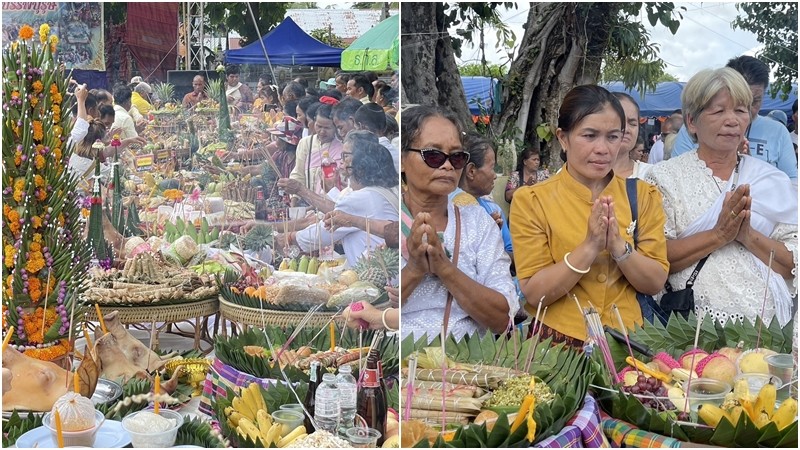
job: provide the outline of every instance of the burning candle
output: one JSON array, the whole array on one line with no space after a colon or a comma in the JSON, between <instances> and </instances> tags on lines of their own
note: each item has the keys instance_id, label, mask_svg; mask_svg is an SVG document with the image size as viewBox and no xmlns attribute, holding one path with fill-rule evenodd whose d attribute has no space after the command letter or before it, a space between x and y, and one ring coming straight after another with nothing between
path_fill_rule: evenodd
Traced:
<instances>
[{"instance_id":1,"label":"burning candle","mask_svg":"<svg viewBox=\"0 0 800 450\"><path fill-rule=\"evenodd\" d=\"M103 316L100 309L99 303L95 303L95 307L99 322L104 335L108 333L104 320Z\"/></svg>"},{"instance_id":2,"label":"burning candle","mask_svg":"<svg viewBox=\"0 0 800 450\"><path fill-rule=\"evenodd\" d=\"M64 448L64 444L63 431L61 419L60 415L57 409L54 414L55 425L56 427L56 432L58 448Z\"/></svg>"},{"instance_id":3,"label":"burning candle","mask_svg":"<svg viewBox=\"0 0 800 450\"><path fill-rule=\"evenodd\" d=\"M158 397L160 394L160 381L161 383L160 375L156 375L155 380L155 396L154 413L158 415L160 410L160 405L158 401Z\"/></svg>"},{"instance_id":4,"label":"burning candle","mask_svg":"<svg viewBox=\"0 0 800 450\"><path fill-rule=\"evenodd\" d=\"M15 330L15 329L12 325L7 331L6 337L4 339L2 345L2 351L4 351L8 345L12 337Z\"/></svg>"}]
</instances>

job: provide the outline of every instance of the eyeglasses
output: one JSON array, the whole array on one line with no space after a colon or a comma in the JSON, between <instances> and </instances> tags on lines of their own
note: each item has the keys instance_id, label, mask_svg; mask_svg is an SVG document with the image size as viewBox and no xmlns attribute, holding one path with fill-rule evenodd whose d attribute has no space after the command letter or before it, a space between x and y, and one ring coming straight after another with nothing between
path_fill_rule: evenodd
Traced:
<instances>
[{"instance_id":1,"label":"eyeglasses","mask_svg":"<svg viewBox=\"0 0 800 450\"><path fill-rule=\"evenodd\" d=\"M412 148L407 148L406 150L412 151L420 153L423 160L430 168L439 168L449 159L451 164L455 170L463 169L470 159L470 153L463 151L458 151L448 154L437 149L431 148L418 149Z\"/></svg>"}]
</instances>

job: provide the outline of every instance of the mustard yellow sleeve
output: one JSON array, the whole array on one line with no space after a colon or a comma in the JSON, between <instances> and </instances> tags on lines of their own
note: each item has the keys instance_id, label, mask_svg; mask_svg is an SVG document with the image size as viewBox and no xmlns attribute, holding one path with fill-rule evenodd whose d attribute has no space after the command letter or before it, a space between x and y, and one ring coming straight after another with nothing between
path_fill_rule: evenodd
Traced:
<instances>
[{"instance_id":1,"label":"mustard yellow sleeve","mask_svg":"<svg viewBox=\"0 0 800 450\"><path fill-rule=\"evenodd\" d=\"M546 218L545 210L537 197L535 187L524 187L516 190L510 210L509 219L517 276L520 280L529 278L543 268L555 263L550 248L550 238L551 230Z\"/></svg>"},{"instance_id":2,"label":"mustard yellow sleeve","mask_svg":"<svg viewBox=\"0 0 800 450\"><path fill-rule=\"evenodd\" d=\"M664 232L664 227L666 219L661 194L657 187L642 181L638 181L639 203L639 239L637 249L640 253L660 263L664 270L668 272L669 268L669 263L667 258L666 239Z\"/></svg>"}]
</instances>

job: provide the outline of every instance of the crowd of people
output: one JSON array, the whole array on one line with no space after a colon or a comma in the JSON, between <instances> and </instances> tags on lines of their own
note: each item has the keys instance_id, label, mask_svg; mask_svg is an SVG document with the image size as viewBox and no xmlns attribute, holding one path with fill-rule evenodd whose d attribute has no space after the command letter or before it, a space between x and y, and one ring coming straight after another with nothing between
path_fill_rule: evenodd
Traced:
<instances>
[{"instance_id":1,"label":"crowd of people","mask_svg":"<svg viewBox=\"0 0 800 450\"><path fill-rule=\"evenodd\" d=\"M553 175L543 168L537 150L525 149L504 190L511 211L507 219L493 199L495 149L489 141L461 133L461 126L449 112L426 106L414 106L402 112L401 174L404 185L401 216L402 238L401 314L403 335L428 336L429 340L443 332L457 336L488 330L498 334L527 318L541 314L543 336L581 348L588 334L576 302L585 307L591 303L606 325L618 326L616 309L627 328L646 321L666 320L670 314L706 314L719 321L775 319L783 326L797 314L797 161L785 123L758 115L768 82L768 67L754 57L734 57L724 68L703 70L691 78L682 92L682 108L665 119L662 135L648 152L640 132L640 109L632 97L587 84L570 90L560 107L556 134L565 164ZM517 314L521 302L527 314Z\"/></svg>"}]
</instances>

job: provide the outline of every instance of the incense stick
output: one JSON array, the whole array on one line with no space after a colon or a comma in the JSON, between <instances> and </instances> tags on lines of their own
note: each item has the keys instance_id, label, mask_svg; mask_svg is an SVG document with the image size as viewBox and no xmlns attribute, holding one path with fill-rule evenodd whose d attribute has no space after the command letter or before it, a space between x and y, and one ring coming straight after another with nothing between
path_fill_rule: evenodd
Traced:
<instances>
[{"instance_id":1,"label":"incense stick","mask_svg":"<svg viewBox=\"0 0 800 450\"><path fill-rule=\"evenodd\" d=\"M686 394L685 401L683 409L686 410L688 407L690 388L692 380L692 375L694 371L695 363L695 359L698 352L694 352L692 355L691 364L689 370L689 376L687 380L686 387ZM692 348L696 350L698 348L699 336L703 319L705 314L697 317L697 323L694 341Z\"/></svg>"},{"instance_id":2,"label":"incense stick","mask_svg":"<svg viewBox=\"0 0 800 450\"><path fill-rule=\"evenodd\" d=\"M417 361L416 356L417 355L413 354L409 356L408 365L409 370L408 371L408 381L406 387L407 391L406 396L404 407L404 414L403 421L409 421L411 417L411 406L413 398L414 392L414 388L416 373Z\"/></svg>"},{"instance_id":3,"label":"incense stick","mask_svg":"<svg viewBox=\"0 0 800 450\"><path fill-rule=\"evenodd\" d=\"M536 332L536 324L539 323L539 317L542 306L543 301L545 297L543 295L537 307L536 317L535 315L534 321L531 322L528 335L532 338ZM527 361L531 360L532 357L533 345L528 347L528 351L524 360L527 366Z\"/></svg>"},{"instance_id":4,"label":"incense stick","mask_svg":"<svg viewBox=\"0 0 800 450\"><path fill-rule=\"evenodd\" d=\"M769 256L767 275L766 278L764 296L760 316L760 320L759 329L757 335L756 349L760 348L760 342L764 320L764 315L768 293L769 291L769 286L772 270L772 266L774 259L775 250L771 248Z\"/></svg>"},{"instance_id":5,"label":"incense stick","mask_svg":"<svg viewBox=\"0 0 800 450\"><path fill-rule=\"evenodd\" d=\"M42 334L42 339L44 342L46 328L45 330L46 313L47 307L49 295L49 287L51 275L51 271L48 271L47 281L45 287L45 298L41 330Z\"/></svg>"},{"instance_id":6,"label":"incense stick","mask_svg":"<svg viewBox=\"0 0 800 450\"><path fill-rule=\"evenodd\" d=\"M622 331L628 348L629 353L632 359L635 359L632 348L630 342L629 336L620 312L616 304L612 304L612 309L615 313L617 320ZM634 369L636 370L637 374L642 375L641 371L639 370L638 366L634 365Z\"/></svg>"},{"instance_id":7,"label":"incense stick","mask_svg":"<svg viewBox=\"0 0 800 450\"><path fill-rule=\"evenodd\" d=\"M540 341L541 332L542 328L538 327L535 339L533 346L533 350L527 361L524 370L525 373L529 373L530 366L532 362L536 355L535 354L536 349ZM542 316L542 322L546 315L548 307L545 307Z\"/></svg>"},{"instance_id":8,"label":"incense stick","mask_svg":"<svg viewBox=\"0 0 800 450\"><path fill-rule=\"evenodd\" d=\"M447 324L443 322L441 330L441 339L442 361L442 406L441 413L442 411L441 422L441 428L443 432L446 430L446 404L447 382L446 380L448 364L447 363L447 358L445 350L445 335Z\"/></svg>"},{"instance_id":9,"label":"incense stick","mask_svg":"<svg viewBox=\"0 0 800 450\"><path fill-rule=\"evenodd\" d=\"M509 317L509 323L504 333L504 337L502 340L500 348L497 352L496 358L493 365L497 366L501 357L502 353L506 346L508 341L508 335L514 328L513 319Z\"/></svg>"}]
</instances>

